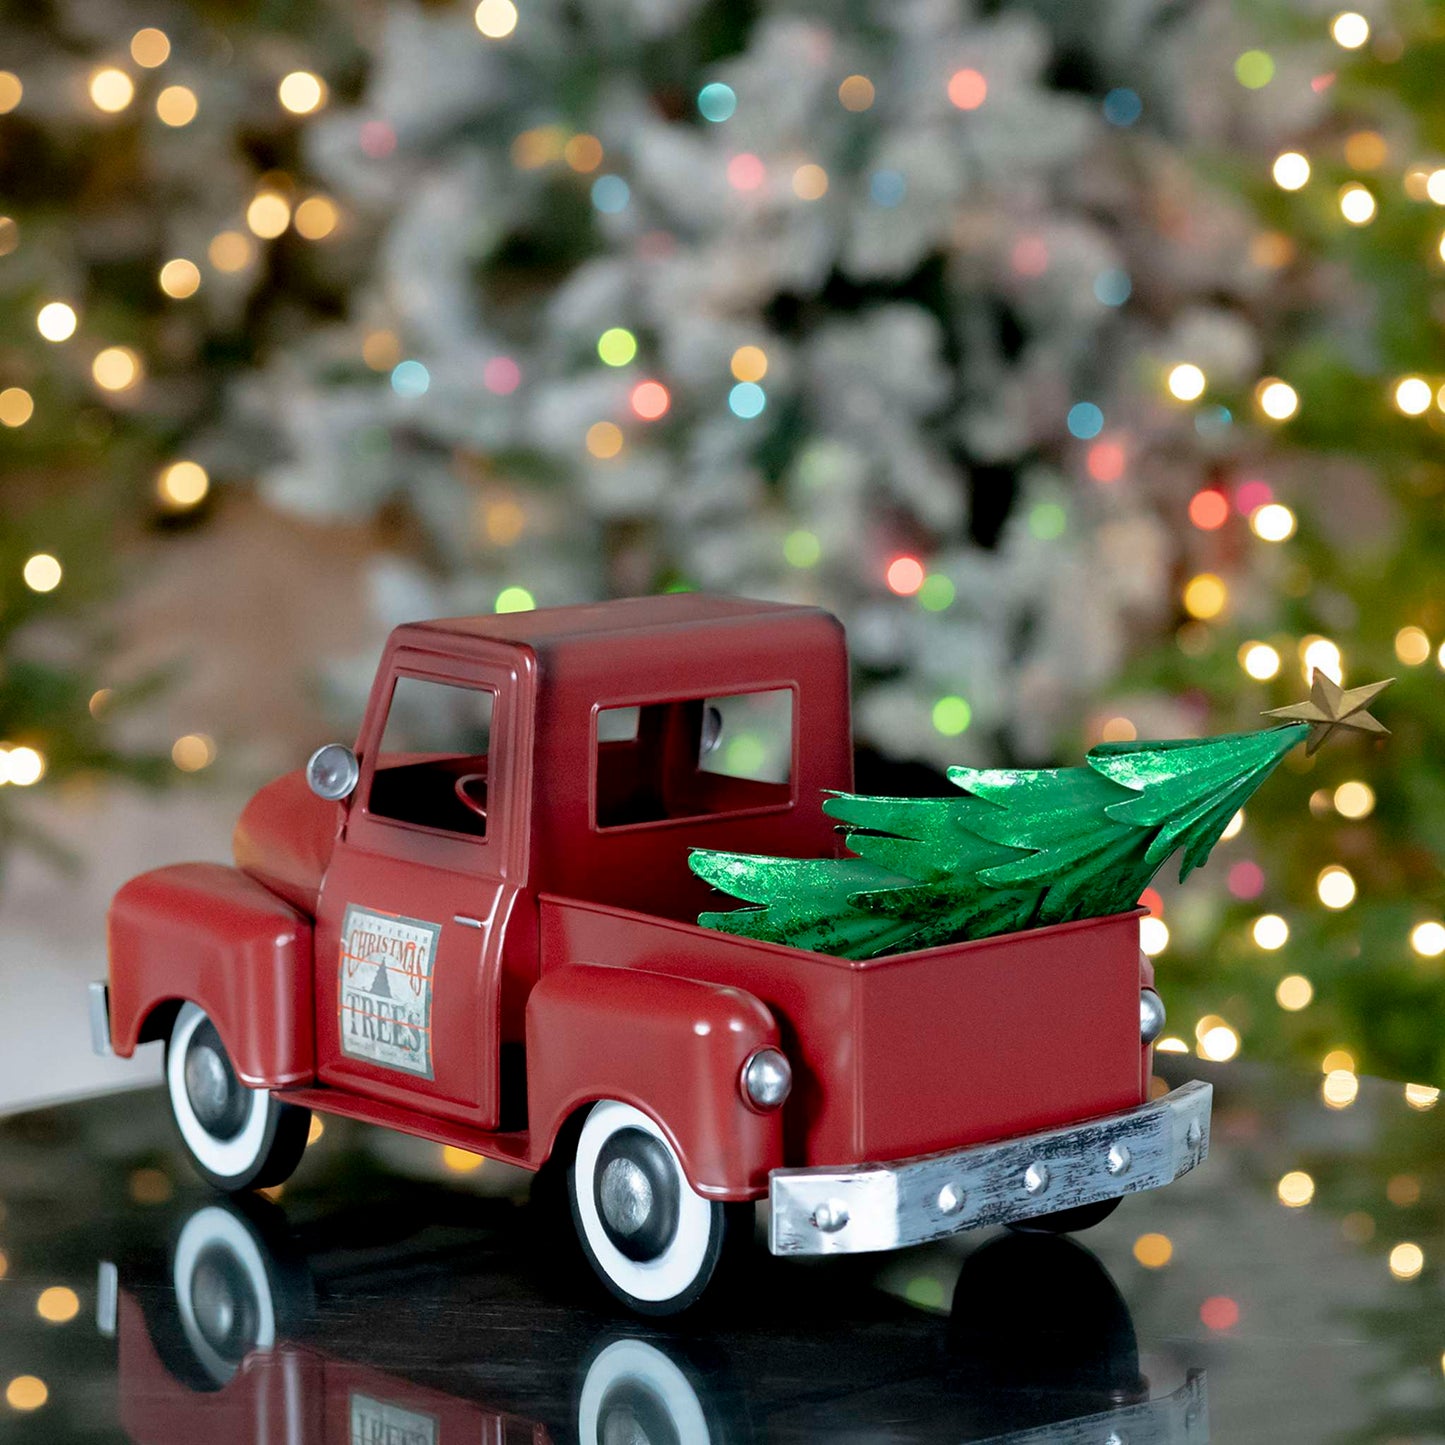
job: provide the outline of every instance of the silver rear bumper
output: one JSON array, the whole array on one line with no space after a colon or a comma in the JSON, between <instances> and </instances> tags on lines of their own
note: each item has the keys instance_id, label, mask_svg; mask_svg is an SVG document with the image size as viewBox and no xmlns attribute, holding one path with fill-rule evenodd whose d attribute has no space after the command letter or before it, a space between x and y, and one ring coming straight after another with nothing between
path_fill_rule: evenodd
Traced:
<instances>
[{"instance_id":1,"label":"silver rear bumper","mask_svg":"<svg viewBox=\"0 0 1445 1445\"><path fill-rule=\"evenodd\" d=\"M1207 1155L1213 1086L1194 1080L1156 1100L1123 1112L1071 1126L945 1153L842 1170L828 1167L774 1170L770 1177L770 1250L777 1255L812 1255L880 1251L924 1243L968 1229L1023 1220L1167 1184L1196 1167Z\"/></svg>"}]
</instances>

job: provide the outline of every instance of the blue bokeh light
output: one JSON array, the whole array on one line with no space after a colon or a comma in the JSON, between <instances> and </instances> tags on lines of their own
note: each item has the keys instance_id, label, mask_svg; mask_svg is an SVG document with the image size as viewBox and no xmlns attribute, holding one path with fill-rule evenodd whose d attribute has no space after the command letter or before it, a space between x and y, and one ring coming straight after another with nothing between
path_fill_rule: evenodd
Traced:
<instances>
[{"instance_id":1,"label":"blue bokeh light","mask_svg":"<svg viewBox=\"0 0 1445 1445\"><path fill-rule=\"evenodd\" d=\"M880 169L872 174L869 185L871 198L875 204L887 208L895 207L900 204L906 194L907 186L906 179L902 172L894 169Z\"/></svg>"},{"instance_id":2,"label":"blue bokeh light","mask_svg":"<svg viewBox=\"0 0 1445 1445\"><path fill-rule=\"evenodd\" d=\"M1230 409L1222 405L1201 407L1195 414L1194 425L1198 434L1205 438L1217 438L1227 432L1232 425L1233 417Z\"/></svg>"},{"instance_id":3,"label":"blue bokeh light","mask_svg":"<svg viewBox=\"0 0 1445 1445\"><path fill-rule=\"evenodd\" d=\"M1111 90L1104 99L1102 108L1106 120L1115 126L1126 127L1133 125L1142 115L1143 103L1139 95L1134 90L1122 87Z\"/></svg>"},{"instance_id":4,"label":"blue bokeh light","mask_svg":"<svg viewBox=\"0 0 1445 1445\"><path fill-rule=\"evenodd\" d=\"M1102 305L1119 306L1128 300L1132 292L1132 284L1129 274L1121 268L1109 268L1099 273L1095 278L1093 288L1095 297Z\"/></svg>"},{"instance_id":5,"label":"blue bokeh light","mask_svg":"<svg viewBox=\"0 0 1445 1445\"><path fill-rule=\"evenodd\" d=\"M741 382L731 388L728 400L729 407L736 416L745 419L752 419L761 414L766 404L766 394L760 386L752 382Z\"/></svg>"},{"instance_id":6,"label":"blue bokeh light","mask_svg":"<svg viewBox=\"0 0 1445 1445\"><path fill-rule=\"evenodd\" d=\"M620 176L610 174L599 177L591 187L591 200L596 209L607 214L616 214L626 209L630 201L630 188L625 180Z\"/></svg>"},{"instance_id":7,"label":"blue bokeh light","mask_svg":"<svg viewBox=\"0 0 1445 1445\"><path fill-rule=\"evenodd\" d=\"M429 390L430 380L428 369L420 361L410 359L402 361L395 366L390 375L391 386L398 395L408 398L415 398L423 395Z\"/></svg>"},{"instance_id":8,"label":"blue bokeh light","mask_svg":"<svg viewBox=\"0 0 1445 1445\"><path fill-rule=\"evenodd\" d=\"M1071 407L1067 415L1067 428L1073 436L1082 440L1089 440L1099 435L1104 426L1104 416L1102 410L1093 402L1080 402Z\"/></svg>"},{"instance_id":9,"label":"blue bokeh light","mask_svg":"<svg viewBox=\"0 0 1445 1445\"><path fill-rule=\"evenodd\" d=\"M721 82L712 82L702 87L697 96L697 106L701 115L710 122L719 123L726 121L735 113L737 105L736 95L731 87Z\"/></svg>"}]
</instances>

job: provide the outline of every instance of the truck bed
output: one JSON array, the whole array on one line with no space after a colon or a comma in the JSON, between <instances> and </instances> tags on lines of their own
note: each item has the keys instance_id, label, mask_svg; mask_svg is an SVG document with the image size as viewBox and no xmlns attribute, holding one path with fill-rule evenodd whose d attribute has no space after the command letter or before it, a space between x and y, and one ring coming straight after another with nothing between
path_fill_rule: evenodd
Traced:
<instances>
[{"instance_id":1,"label":"truck bed","mask_svg":"<svg viewBox=\"0 0 1445 1445\"><path fill-rule=\"evenodd\" d=\"M750 940L670 919L545 894L541 895L541 972L578 963L630 967L736 986L753 994L774 1012L795 1072L794 1094L785 1111L786 1165L800 1166L892 1160L1063 1125L1130 1107L1143 1099L1148 1076L1139 1036L1140 961L1137 912L859 961Z\"/></svg>"}]
</instances>

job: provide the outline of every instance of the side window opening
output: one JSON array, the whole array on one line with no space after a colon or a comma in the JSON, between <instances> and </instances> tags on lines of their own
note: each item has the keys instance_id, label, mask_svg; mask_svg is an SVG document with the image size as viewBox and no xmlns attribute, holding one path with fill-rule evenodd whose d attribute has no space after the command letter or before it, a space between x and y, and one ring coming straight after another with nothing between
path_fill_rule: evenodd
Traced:
<instances>
[{"instance_id":1,"label":"side window opening","mask_svg":"<svg viewBox=\"0 0 1445 1445\"><path fill-rule=\"evenodd\" d=\"M602 709L597 716L596 815L599 828L718 815L790 803L793 744L793 691L789 687L749 693Z\"/></svg>"},{"instance_id":2,"label":"side window opening","mask_svg":"<svg viewBox=\"0 0 1445 1445\"><path fill-rule=\"evenodd\" d=\"M496 693L490 689L455 685L399 674L395 682L366 807L373 815L478 838L487 836L488 766Z\"/></svg>"}]
</instances>

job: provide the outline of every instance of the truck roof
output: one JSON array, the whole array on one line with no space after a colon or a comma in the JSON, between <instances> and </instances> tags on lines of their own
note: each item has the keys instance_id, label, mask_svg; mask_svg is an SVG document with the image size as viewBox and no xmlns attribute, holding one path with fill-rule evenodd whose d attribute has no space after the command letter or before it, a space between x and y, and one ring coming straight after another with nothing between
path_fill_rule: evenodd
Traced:
<instances>
[{"instance_id":1,"label":"truck roof","mask_svg":"<svg viewBox=\"0 0 1445 1445\"><path fill-rule=\"evenodd\" d=\"M814 628L821 617L833 621L823 608L697 593L677 593L588 604L561 606L513 613L452 618L414 623L397 629L397 634L423 635L441 633L455 637L523 645L540 654L553 655L603 640L635 639L643 643L648 634L674 634L681 627L744 631L760 627L770 631L791 624Z\"/></svg>"}]
</instances>

